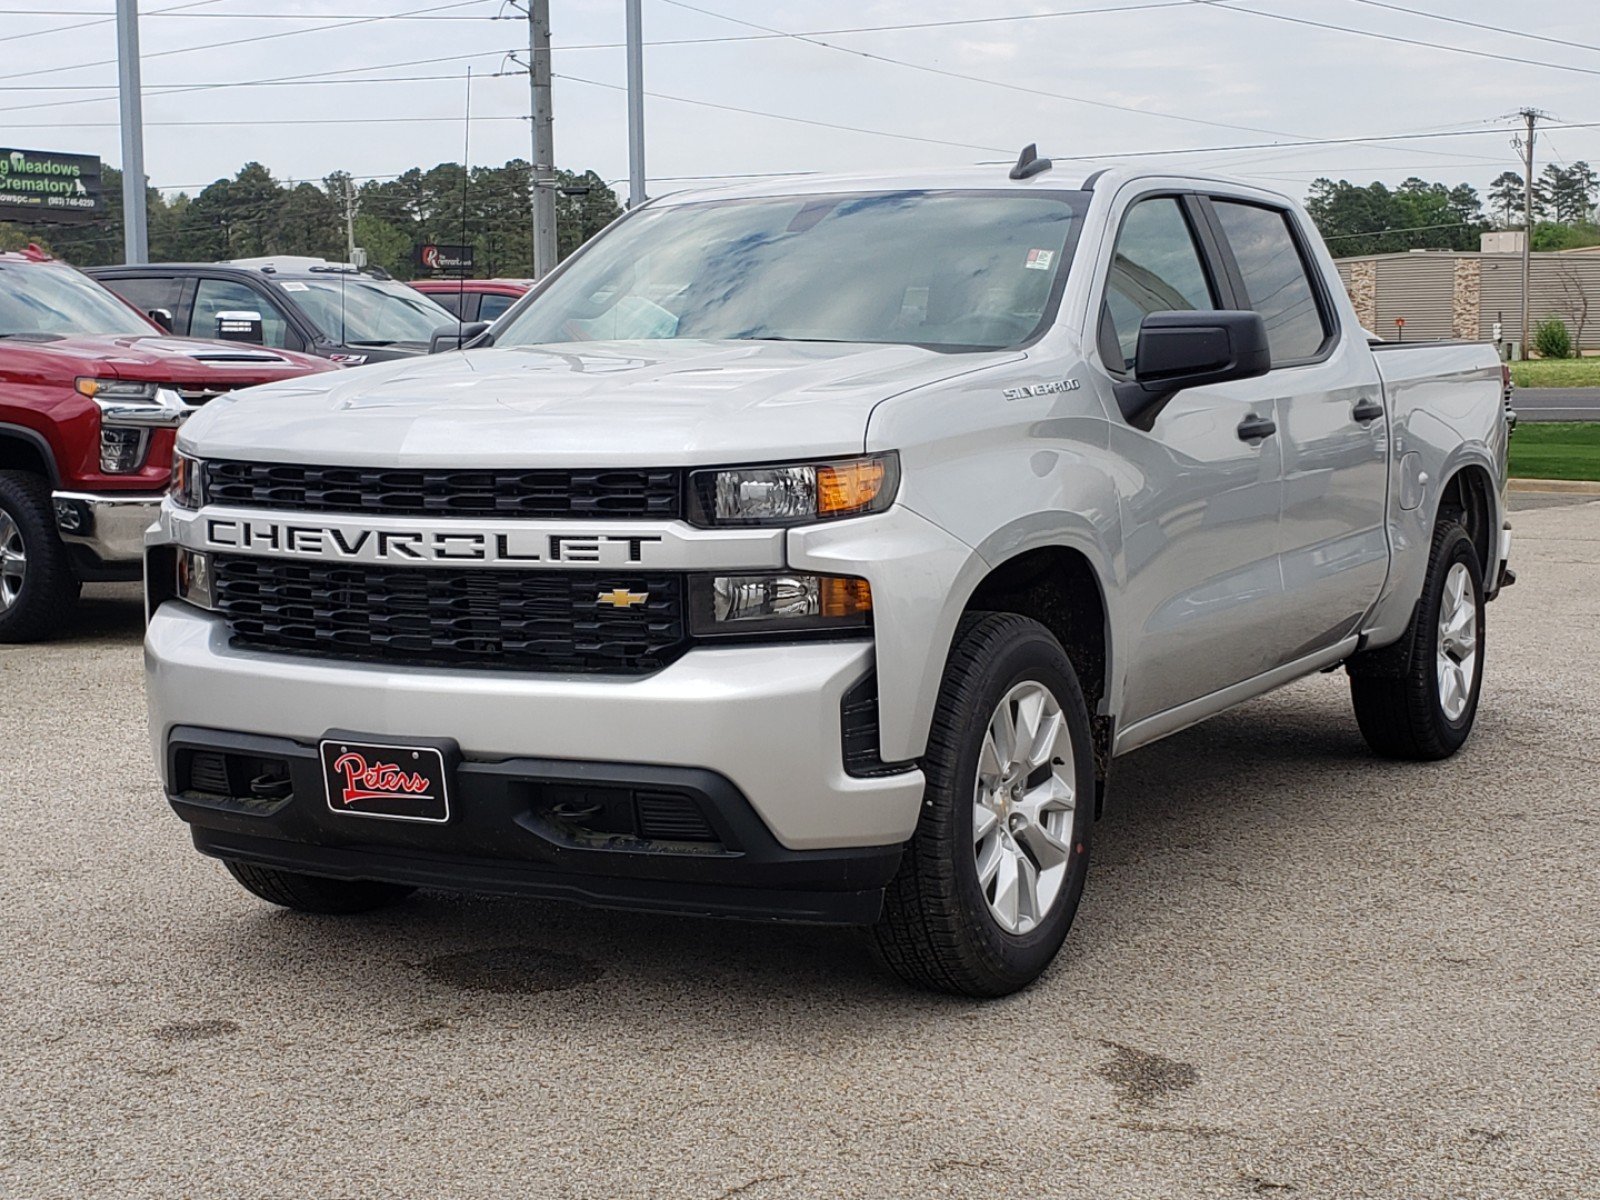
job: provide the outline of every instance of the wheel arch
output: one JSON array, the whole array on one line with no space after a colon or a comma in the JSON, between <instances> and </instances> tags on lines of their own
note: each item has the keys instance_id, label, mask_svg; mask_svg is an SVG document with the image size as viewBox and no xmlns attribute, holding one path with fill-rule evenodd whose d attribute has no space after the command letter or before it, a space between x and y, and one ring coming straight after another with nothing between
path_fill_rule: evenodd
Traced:
<instances>
[{"instance_id":1,"label":"wheel arch","mask_svg":"<svg viewBox=\"0 0 1600 1200\"><path fill-rule=\"evenodd\" d=\"M1094 744L1097 817L1103 806L1104 784L1109 772L1115 722L1106 710L1112 670L1112 633L1105 584L1088 555L1074 547L1056 544L1027 549L993 566L968 597L962 612L1007 612L1029 617L1044 625L1060 641L1074 667L1084 693Z\"/></svg>"},{"instance_id":2,"label":"wheel arch","mask_svg":"<svg viewBox=\"0 0 1600 1200\"><path fill-rule=\"evenodd\" d=\"M1486 467L1476 462L1467 462L1458 466L1440 488L1434 523L1435 527L1443 520L1454 518L1460 521L1466 528L1478 555L1481 568L1487 579L1495 571L1498 552L1498 506L1493 478Z\"/></svg>"},{"instance_id":3,"label":"wheel arch","mask_svg":"<svg viewBox=\"0 0 1600 1200\"><path fill-rule=\"evenodd\" d=\"M53 488L59 486L59 478L56 468L54 456L46 439L36 431L15 425L0 423L0 470L24 471L45 476Z\"/></svg>"}]
</instances>

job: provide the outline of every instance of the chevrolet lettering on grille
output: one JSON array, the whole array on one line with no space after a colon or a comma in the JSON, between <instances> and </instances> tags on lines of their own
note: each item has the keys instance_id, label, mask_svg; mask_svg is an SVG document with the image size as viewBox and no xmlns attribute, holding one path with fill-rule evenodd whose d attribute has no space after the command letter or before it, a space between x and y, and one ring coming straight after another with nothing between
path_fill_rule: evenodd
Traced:
<instances>
[{"instance_id":1,"label":"chevrolet lettering on grille","mask_svg":"<svg viewBox=\"0 0 1600 1200\"><path fill-rule=\"evenodd\" d=\"M203 521L205 546L217 550L382 564L465 563L516 565L595 564L603 566L639 565L646 562L647 548L665 540L657 534L571 531L558 533L534 530L493 531L466 529L381 529L242 518L212 517Z\"/></svg>"}]
</instances>

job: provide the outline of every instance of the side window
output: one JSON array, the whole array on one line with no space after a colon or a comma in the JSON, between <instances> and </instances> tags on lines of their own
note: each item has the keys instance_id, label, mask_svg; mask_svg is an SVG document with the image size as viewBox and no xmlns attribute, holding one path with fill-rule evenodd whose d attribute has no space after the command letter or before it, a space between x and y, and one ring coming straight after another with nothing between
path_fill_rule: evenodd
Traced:
<instances>
[{"instance_id":1,"label":"side window","mask_svg":"<svg viewBox=\"0 0 1600 1200\"><path fill-rule=\"evenodd\" d=\"M1215 309L1216 303L1199 250L1179 201L1173 197L1158 197L1139 201L1127 211L1119 230L1107 284L1101 331L1102 353L1109 367L1130 370L1134 364L1140 324L1145 316L1156 311Z\"/></svg>"},{"instance_id":2,"label":"side window","mask_svg":"<svg viewBox=\"0 0 1600 1200\"><path fill-rule=\"evenodd\" d=\"M177 314L183 281L180 277L150 277L118 278L99 281L144 315L153 310L163 309L172 314Z\"/></svg>"},{"instance_id":3,"label":"side window","mask_svg":"<svg viewBox=\"0 0 1600 1200\"><path fill-rule=\"evenodd\" d=\"M1284 211L1251 204L1217 199L1212 204L1239 268L1251 307L1262 316L1268 335L1272 362L1276 365L1314 358L1326 339L1329 329L1305 263Z\"/></svg>"},{"instance_id":4,"label":"side window","mask_svg":"<svg viewBox=\"0 0 1600 1200\"><path fill-rule=\"evenodd\" d=\"M290 339L288 323L281 311L269 300L246 285L235 281L205 278L198 282L189 329L190 337L212 339L216 338L216 321L218 314L228 311L256 311L262 315L264 345L277 348L286 348Z\"/></svg>"},{"instance_id":5,"label":"side window","mask_svg":"<svg viewBox=\"0 0 1600 1200\"><path fill-rule=\"evenodd\" d=\"M461 317L461 301L465 298L456 291L425 292L429 298L445 309L453 316Z\"/></svg>"},{"instance_id":6,"label":"side window","mask_svg":"<svg viewBox=\"0 0 1600 1200\"><path fill-rule=\"evenodd\" d=\"M481 296L479 310L477 319L484 321L495 321L516 302L517 298L495 293L486 293Z\"/></svg>"}]
</instances>

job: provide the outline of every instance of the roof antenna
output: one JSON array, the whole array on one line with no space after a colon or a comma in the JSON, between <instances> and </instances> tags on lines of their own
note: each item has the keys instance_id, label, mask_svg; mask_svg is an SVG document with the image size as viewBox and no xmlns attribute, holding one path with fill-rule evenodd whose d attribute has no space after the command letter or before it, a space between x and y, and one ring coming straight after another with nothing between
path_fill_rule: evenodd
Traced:
<instances>
[{"instance_id":1,"label":"roof antenna","mask_svg":"<svg viewBox=\"0 0 1600 1200\"><path fill-rule=\"evenodd\" d=\"M1023 148L1016 164L1009 173L1009 178L1013 180L1025 180L1052 168L1052 160L1038 157L1036 143L1030 143Z\"/></svg>"}]
</instances>

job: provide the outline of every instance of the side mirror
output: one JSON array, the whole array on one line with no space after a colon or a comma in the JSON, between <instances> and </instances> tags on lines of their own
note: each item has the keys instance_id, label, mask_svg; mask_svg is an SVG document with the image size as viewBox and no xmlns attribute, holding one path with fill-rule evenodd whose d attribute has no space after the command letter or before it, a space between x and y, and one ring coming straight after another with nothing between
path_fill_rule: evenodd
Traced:
<instances>
[{"instance_id":1,"label":"side mirror","mask_svg":"<svg viewBox=\"0 0 1600 1200\"><path fill-rule=\"evenodd\" d=\"M263 320L260 312L252 310L232 310L219 312L215 320L217 340L240 342L259 345L264 343Z\"/></svg>"},{"instance_id":2,"label":"side mirror","mask_svg":"<svg viewBox=\"0 0 1600 1200\"><path fill-rule=\"evenodd\" d=\"M1181 390L1265 375L1272 367L1265 325L1259 313L1245 310L1210 311L1170 311L1147 314L1141 323L1132 380L1115 387L1120 408L1131 424L1148 431L1162 408Z\"/></svg>"},{"instance_id":3,"label":"side mirror","mask_svg":"<svg viewBox=\"0 0 1600 1200\"><path fill-rule=\"evenodd\" d=\"M173 333L173 314L169 309L163 308L148 309L147 316L168 333Z\"/></svg>"},{"instance_id":4,"label":"side mirror","mask_svg":"<svg viewBox=\"0 0 1600 1200\"><path fill-rule=\"evenodd\" d=\"M430 354L459 349L467 346L489 330L490 322L476 321L455 325L442 326L431 334L429 350Z\"/></svg>"}]
</instances>

